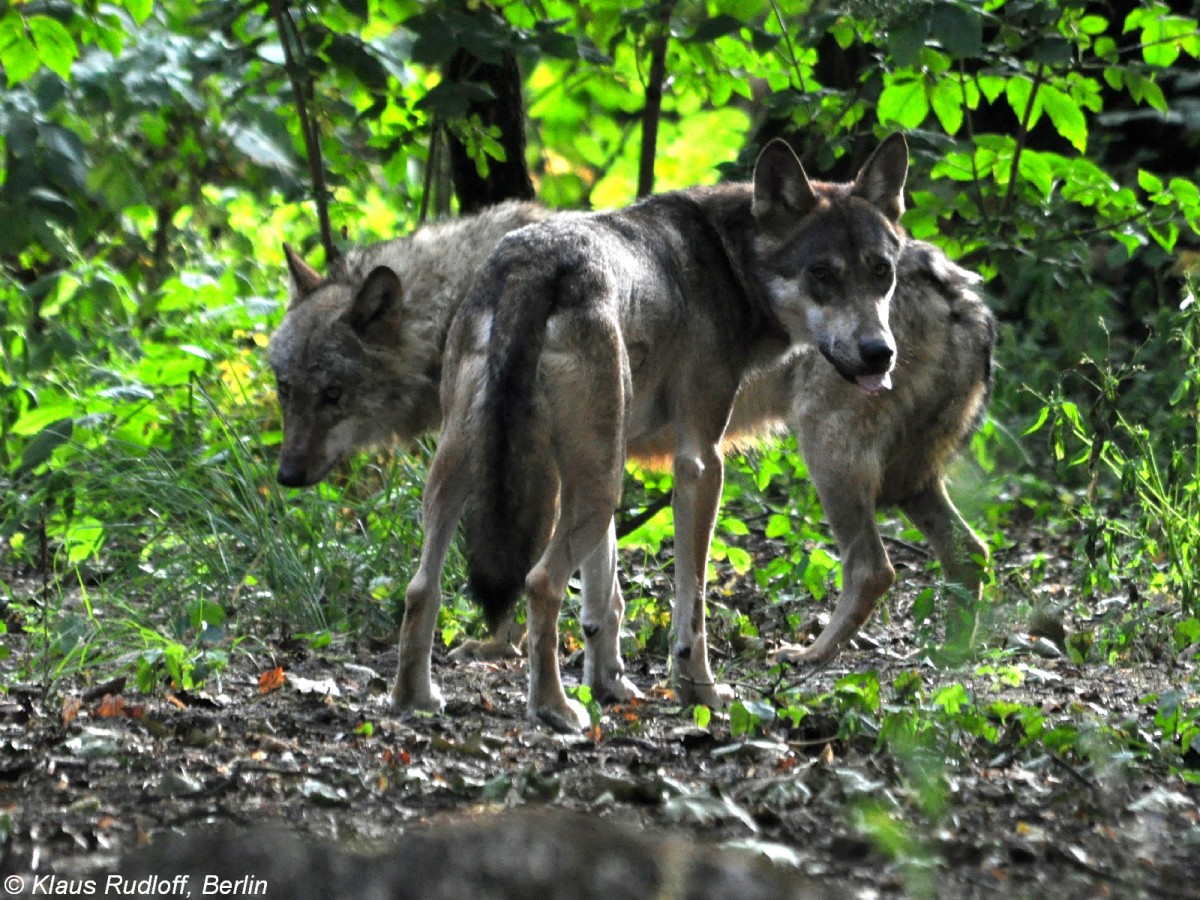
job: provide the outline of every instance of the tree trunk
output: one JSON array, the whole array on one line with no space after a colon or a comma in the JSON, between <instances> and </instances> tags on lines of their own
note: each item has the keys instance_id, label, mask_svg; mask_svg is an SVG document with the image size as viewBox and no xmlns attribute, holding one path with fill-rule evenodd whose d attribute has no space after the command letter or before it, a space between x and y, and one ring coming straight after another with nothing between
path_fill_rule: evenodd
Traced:
<instances>
[{"instance_id":1,"label":"tree trunk","mask_svg":"<svg viewBox=\"0 0 1200 900\"><path fill-rule=\"evenodd\" d=\"M535 193L525 159L526 138L521 74L515 56L506 52L499 64L486 63L460 47L446 65L445 74L447 81L459 83L472 82L486 84L494 94L493 99L470 102L467 116L477 116L485 126L498 126L500 133L499 140L505 151L505 161L489 158L487 175L482 177L464 145L449 128L445 132L454 189L459 201L460 212L469 213L508 199L534 199Z\"/></svg>"}]
</instances>

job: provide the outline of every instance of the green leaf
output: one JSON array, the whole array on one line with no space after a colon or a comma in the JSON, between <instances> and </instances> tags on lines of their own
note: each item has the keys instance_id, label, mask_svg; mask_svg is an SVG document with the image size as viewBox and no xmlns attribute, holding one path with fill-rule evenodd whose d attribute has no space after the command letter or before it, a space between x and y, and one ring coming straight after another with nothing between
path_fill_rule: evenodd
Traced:
<instances>
[{"instance_id":1,"label":"green leaf","mask_svg":"<svg viewBox=\"0 0 1200 900\"><path fill-rule=\"evenodd\" d=\"M1165 114L1169 110L1162 90L1152 79L1130 70L1124 70L1124 84L1133 99L1138 102L1144 102L1153 108Z\"/></svg>"},{"instance_id":2,"label":"green leaf","mask_svg":"<svg viewBox=\"0 0 1200 900\"><path fill-rule=\"evenodd\" d=\"M1052 191L1055 179L1055 172L1046 154L1028 149L1027 148L1020 158L1019 173L1024 179L1033 184L1044 198L1049 198Z\"/></svg>"},{"instance_id":3,"label":"green leaf","mask_svg":"<svg viewBox=\"0 0 1200 900\"><path fill-rule=\"evenodd\" d=\"M14 474L18 476L35 469L44 463L57 447L70 440L74 429L74 420L68 416L52 422L40 431L37 436L26 445L18 468Z\"/></svg>"},{"instance_id":4,"label":"green leaf","mask_svg":"<svg viewBox=\"0 0 1200 900\"><path fill-rule=\"evenodd\" d=\"M939 3L933 7L930 28L932 37L938 41L948 53L959 58L969 58L979 55L982 45L982 20L978 10L970 6L963 6L947 3Z\"/></svg>"},{"instance_id":5,"label":"green leaf","mask_svg":"<svg viewBox=\"0 0 1200 900\"><path fill-rule=\"evenodd\" d=\"M325 50L329 58L339 69L348 70L366 87L375 91L386 91L388 83L388 73L386 68L373 54L365 43L355 37L338 35L331 40Z\"/></svg>"},{"instance_id":6,"label":"green leaf","mask_svg":"<svg viewBox=\"0 0 1200 900\"><path fill-rule=\"evenodd\" d=\"M880 688L878 674L873 671L845 675L835 683L835 690L839 697L846 700L852 701L851 706L875 713L880 707Z\"/></svg>"},{"instance_id":7,"label":"green leaf","mask_svg":"<svg viewBox=\"0 0 1200 900\"><path fill-rule=\"evenodd\" d=\"M735 535L745 535L749 534L749 527L741 520L731 516L721 519L721 526L728 534Z\"/></svg>"},{"instance_id":8,"label":"green leaf","mask_svg":"<svg viewBox=\"0 0 1200 900\"><path fill-rule=\"evenodd\" d=\"M142 25L152 12L154 0L123 0L123 5L138 25Z\"/></svg>"},{"instance_id":9,"label":"green leaf","mask_svg":"<svg viewBox=\"0 0 1200 900\"><path fill-rule=\"evenodd\" d=\"M1181 177L1172 177L1167 186L1175 196L1176 201L1183 207L1185 214L1193 217L1200 213L1200 190L1194 182Z\"/></svg>"},{"instance_id":10,"label":"green leaf","mask_svg":"<svg viewBox=\"0 0 1200 900\"><path fill-rule=\"evenodd\" d=\"M274 141L266 134L257 128L244 124L233 124L228 127L234 146L257 166L268 167L287 172L296 169L296 164L288 151Z\"/></svg>"},{"instance_id":11,"label":"green leaf","mask_svg":"<svg viewBox=\"0 0 1200 900\"><path fill-rule=\"evenodd\" d=\"M885 87L878 101L877 114L881 124L895 123L906 129L914 129L920 126L928 116L930 109L924 82L919 79L899 82L894 82Z\"/></svg>"},{"instance_id":12,"label":"green leaf","mask_svg":"<svg viewBox=\"0 0 1200 900\"><path fill-rule=\"evenodd\" d=\"M684 39L689 42L707 43L738 31L744 26L744 22L728 14L719 14L700 23L691 35Z\"/></svg>"},{"instance_id":13,"label":"green leaf","mask_svg":"<svg viewBox=\"0 0 1200 900\"><path fill-rule=\"evenodd\" d=\"M961 87L956 79L944 78L938 81L930 95L930 99L933 110L946 133L952 136L957 133L963 124L964 116L961 103L962 93Z\"/></svg>"},{"instance_id":14,"label":"green leaf","mask_svg":"<svg viewBox=\"0 0 1200 900\"><path fill-rule=\"evenodd\" d=\"M739 737L753 734L760 730L764 724L773 721L776 717L775 707L769 702L758 700L749 700L745 701L737 700L730 707L730 732L733 737Z\"/></svg>"},{"instance_id":15,"label":"green leaf","mask_svg":"<svg viewBox=\"0 0 1200 900\"><path fill-rule=\"evenodd\" d=\"M1148 64L1157 67L1171 67L1180 56L1182 39L1195 33L1196 23L1177 16L1165 15L1163 10L1144 24L1141 38L1143 58Z\"/></svg>"},{"instance_id":16,"label":"green leaf","mask_svg":"<svg viewBox=\"0 0 1200 900\"><path fill-rule=\"evenodd\" d=\"M1027 436L1038 431L1045 425L1049 418L1051 409L1047 406L1043 406L1039 411L1038 415L1034 422L1026 429L1022 432L1022 436Z\"/></svg>"},{"instance_id":17,"label":"green leaf","mask_svg":"<svg viewBox=\"0 0 1200 900\"><path fill-rule=\"evenodd\" d=\"M970 705L970 697L964 686L958 682L942 688L935 692L932 699L933 703L943 708L947 713L956 714L964 705Z\"/></svg>"},{"instance_id":18,"label":"green leaf","mask_svg":"<svg viewBox=\"0 0 1200 900\"><path fill-rule=\"evenodd\" d=\"M42 62L54 72L65 80L69 79L71 66L78 55L78 49L73 38L64 26L57 20L44 15L36 15L28 18L27 23Z\"/></svg>"},{"instance_id":19,"label":"green leaf","mask_svg":"<svg viewBox=\"0 0 1200 900\"><path fill-rule=\"evenodd\" d=\"M994 103L1004 91L1006 86L1006 81L1003 77L992 75L980 75L975 79L977 86L989 103Z\"/></svg>"},{"instance_id":20,"label":"green leaf","mask_svg":"<svg viewBox=\"0 0 1200 900\"><path fill-rule=\"evenodd\" d=\"M1005 94L1011 108L1019 121L1025 123L1031 131L1040 118L1042 108L1040 94L1032 99L1032 110L1029 109L1034 86L1030 79L1023 77L1013 77L1008 80L1005 87Z\"/></svg>"},{"instance_id":21,"label":"green leaf","mask_svg":"<svg viewBox=\"0 0 1200 900\"><path fill-rule=\"evenodd\" d=\"M928 621L931 619L935 609L935 592L933 588L924 588L917 596L914 601L911 612L914 622L918 624Z\"/></svg>"},{"instance_id":22,"label":"green leaf","mask_svg":"<svg viewBox=\"0 0 1200 900\"><path fill-rule=\"evenodd\" d=\"M21 415L10 428L11 434L22 435L32 435L42 433L49 430L62 427L62 422L70 420L79 408L76 402L68 400L42 405Z\"/></svg>"},{"instance_id":23,"label":"green leaf","mask_svg":"<svg viewBox=\"0 0 1200 900\"><path fill-rule=\"evenodd\" d=\"M62 536L64 545L68 552L68 562L73 566L85 561L97 553L103 543L105 535L105 528L102 522L92 516L83 516L72 521L69 527Z\"/></svg>"},{"instance_id":24,"label":"green leaf","mask_svg":"<svg viewBox=\"0 0 1200 900\"><path fill-rule=\"evenodd\" d=\"M1086 152L1088 132L1086 119L1078 104L1066 93L1051 85L1043 85L1039 93L1039 100L1057 131L1082 153Z\"/></svg>"},{"instance_id":25,"label":"green leaf","mask_svg":"<svg viewBox=\"0 0 1200 900\"><path fill-rule=\"evenodd\" d=\"M1163 182L1159 177L1148 171L1143 169L1139 169L1137 176L1139 186L1148 193L1152 194L1161 192L1163 188Z\"/></svg>"},{"instance_id":26,"label":"green leaf","mask_svg":"<svg viewBox=\"0 0 1200 900\"><path fill-rule=\"evenodd\" d=\"M1163 227L1147 226L1147 231L1160 246L1169 254L1173 252L1179 235L1179 227L1175 222L1167 221Z\"/></svg>"},{"instance_id":27,"label":"green leaf","mask_svg":"<svg viewBox=\"0 0 1200 900\"><path fill-rule=\"evenodd\" d=\"M120 213L134 204L146 201L145 185L138 172L128 164L126 159L118 155L109 154L102 157L88 175L88 187L105 201L106 206L115 213Z\"/></svg>"},{"instance_id":28,"label":"green leaf","mask_svg":"<svg viewBox=\"0 0 1200 900\"><path fill-rule=\"evenodd\" d=\"M27 79L37 71L41 64L38 50L26 35L22 18L14 12L10 12L0 23L0 64L4 68L10 88Z\"/></svg>"},{"instance_id":29,"label":"green leaf","mask_svg":"<svg viewBox=\"0 0 1200 900\"><path fill-rule=\"evenodd\" d=\"M911 22L895 24L888 34L888 48L894 62L900 67L909 67L916 62L930 32L930 15L924 15Z\"/></svg>"},{"instance_id":30,"label":"green leaf","mask_svg":"<svg viewBox=\"0 0 1200 900\"><path fill-rule=\"evenodd\" d=\"M1093 52L1097 58L1112 63L1117 61L1119 51L1115 39L1105 36L1097 38L1093 46Z\"/></svg>"},{"instance_id":31,"label":"green leaf","mask_svg":"<svg viewBox=\"0 0 1200 900\"><path fill-rule=\"evenodd\" d=\"M1034 60L1054 67L1067 65L1071 63L1073 55L1072 45L1060 35L1046 35L1035 41L1029 49L1029 55Z\"/></svg>"},{"instance_id":32,"label":"green leaf","mask_svg":"<svg viewBox=\"0 0 1200 900\"><path fill-rule=\"evenodd\" d=\"M446 23L431 13L423 13L406 19L403 25L417 34L417 38L412 47L411 53L413 62L429 65L439 65L447 61L458 48L459 44L456 34Z\"/></svg>"},{"instance_id":33,"label":"green leaf","mask_svg":"<svg viewBox=\"0 0 1200 900\"><path fill-rule=\"evenodd\" d=\"M782 35L775 34L768 32L761 28L752 28L751 45L754 50L759 53L767 53L773 50L782 40ZM740 79L737 84L744 84Z\"/></svg>"},{"instance_id":34,"label":"green leaf","mask_svg":"<svg viewBox=\"0 0 1200 900\"><path fill-rule=\"evenodd\" d=\"M770 515L765 533L768 538L778 538L792 533L792 524L791 520L788 516L777 513Z\"/></svg>"},{"instance_id":35,"label":"green leaf","mask_svg":"<svg viewBox=\"0 0 1200 900\"><path fill-rule=\"evenodd\" d=\"M856 30L853 24L848 20L839 18L829 27L829 34L834 38L838 45L843 51L853 45L856 39Z\"/></svg>"}]
</instances>

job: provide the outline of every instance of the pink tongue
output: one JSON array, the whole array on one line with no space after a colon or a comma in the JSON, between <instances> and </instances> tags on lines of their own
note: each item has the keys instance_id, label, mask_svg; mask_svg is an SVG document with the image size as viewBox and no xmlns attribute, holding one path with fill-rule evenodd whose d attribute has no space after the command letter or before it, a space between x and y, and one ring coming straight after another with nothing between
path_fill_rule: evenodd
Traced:
<instances>
[{"instance_id":1,"label":"pink tongue","mask_svg":"<svg viewBox=\"0 0 1200 900\"><path fill-rule=\"evenodd\" d=\"M886 389L890 390L892 387L892 381L890 372L881 374L861 375L856 377L856 382L862 389L868 393L874 393Z\"/></svg>"}]
</instances>

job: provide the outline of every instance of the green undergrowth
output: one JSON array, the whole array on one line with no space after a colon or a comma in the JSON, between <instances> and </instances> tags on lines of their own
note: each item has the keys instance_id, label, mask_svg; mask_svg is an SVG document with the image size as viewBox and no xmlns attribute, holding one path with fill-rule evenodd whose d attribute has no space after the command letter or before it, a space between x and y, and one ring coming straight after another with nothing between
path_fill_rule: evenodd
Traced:
<instances>
[{"instance_id":1,"label":"green undergrowth","mask_svg":"<svg viewBox=\"0 0 1200 900\"><path fill-rule=\"evenodd\" d=\"M972 771L1023 771L1028 780L1063 780L1096 802L1113 802L1148 772L1167 779L1200 785L1200 709L1188 689L1145 694L1133 705L1108 712L1095 705L1046 703L1043 694L1057 676L1006 652L993 652L987 660L945 677L928 669L903 671L887 679L872 670L842 676L825 692L786 682L790 673L779 671L777 684L759 699L735 701L727 717L731 743L722 752L771 753L798 749L836 769L848 801L848 819L854 830L900 868L906 891L911 896L936 896L930 868L943 852L947 827L954 832L957 812ZM701 728L716 727L709 710L698 706L693 717ZM873 777L854 763L865 755L876 761Z\"/></svg>"},{"instance_id":2,"label":"green undergrowth","mask_svg":"<svg viewBox=\"0 0 1200 900\"><path fill-rule=\"evenodd\" d=\"M146 663L160 661L161 675L178 684L195 684L237 643L299 634L319 643L335 636L390 632L398 614L398 595L411 573L420 536L418 509L427 451L358 458L330 482L308 492L280 489L273 476L278 430L266 430L274 414L268 397L193 371L186 385L124 388L138 410L117 409L53 422L36 434L15 466L14 491L6 495L2 521L16 578L8 585L7 609L33 641L26 676L97 675L132 665L145 689L155 686ZM94 409L87 386L77 385L79 406ZM146 424L134 429L123 426L139 415Z\"/></svg>"}]
</instances>

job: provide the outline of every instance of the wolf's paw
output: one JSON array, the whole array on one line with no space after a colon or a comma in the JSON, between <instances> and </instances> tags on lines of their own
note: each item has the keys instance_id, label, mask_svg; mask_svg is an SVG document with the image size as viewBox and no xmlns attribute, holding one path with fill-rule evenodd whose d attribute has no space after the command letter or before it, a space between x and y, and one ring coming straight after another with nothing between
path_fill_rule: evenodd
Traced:
<instances>
[{"instance_id":1,"label":"wolf's paw","mask_svg":"<svg viewBox=\"0 0 1200 900\"><path fill-rule=\"evenodd\" d=\"M484 661L515 658L520 657L520 651L508 640L494 638L487 640L467 640L448 654L449 659L457 663L480 660Z\"/></svg>"},{"instance_id":2,"label":"wolf's paw","mask_svg":"<svg viewBox=\"0 0 1200 900\"><path fill-rule=\"evenodd\" d=\"M730 685L722 683L712 682L701 683L678 678L676 686L676 697L684 706L701 705L718 708L729 705L734 699L734 690Z\"/></svg>"},{"instance_id":3,"label":"wolf's paw","mask_svg":"<svg viewBox=\"0 0 1200 900\"><path fill-rule=\"evenodd\" d=\"M599 703L617 703L626 702L633 699L640 699L645 696L632 682L621 673L605 677L601 684L593 687L593 695Z\"/></svg>"},{"instance_id":4,"label":"wolf's paw","mask_svg":"<svg viewBox=\"0 0 1200 900\"><path fill-rule=\"evenodd\" d=\"M790 644L783 644L777 651L768 657L768 663L773 666L781 663L800 664L810 664L814 665L826 662L833 657L835 651L828 651L822 652L813 647L806 647Z\"/></svg>"},{"instance_id":5,"label":"wolf's paw","mask_svg":"<svg viewBox=\"0 0 1200 900\"><path fill-rule=\"evenodd\" d=\"M568 697L563 704L547 704L529 708L529 720L536 724L544 724L561 733L576 733L590 726L590 717L582 704Z\"/></svg>"},{"instance_id":6,"label":"wolf's paw","mask_svg":"<svg viewBox=\"0 0 1200 900\"><path fill-rule=\"evenodd\" d=\"M439 713L443 710L445 703L441 690L435 685L427 685L422 688L411 686L398 679L392 690L391 699L391 706L397 710L418 710Z\"/></svg>"}]
</instances>

